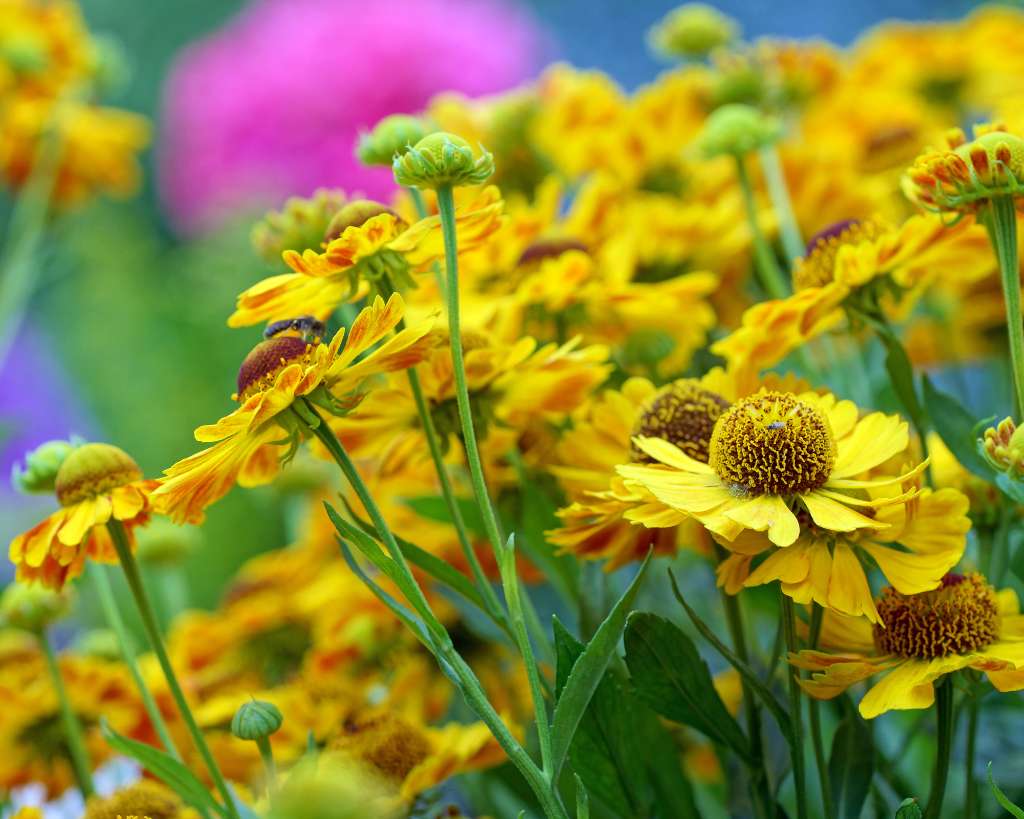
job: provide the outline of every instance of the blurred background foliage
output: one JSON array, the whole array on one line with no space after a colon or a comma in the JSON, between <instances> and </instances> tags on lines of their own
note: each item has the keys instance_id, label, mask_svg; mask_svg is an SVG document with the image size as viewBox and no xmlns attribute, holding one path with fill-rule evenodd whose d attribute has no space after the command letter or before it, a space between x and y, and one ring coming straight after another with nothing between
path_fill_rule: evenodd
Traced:
<instances>
[{"instance_id":1,"label":"blurred background foliage","mask_svg":"<svg viewBox=\"0 0 1024 819\"><path fill-rule=\"evenodd\" d=\"M146 178L138 197L126 202L101 201L60 218L51 229L39 267L38 289L12 355L0 373L0 414L8 436L0 441L0 468L7 470L26 447L71 433L115 442L133 454L150 476L194 448L191 430L228 412L238 363L258 337L258 330L230 331L224 323L238 292L264 274L267 266L249 247L248 232L256 213L242 213L212 234L183 241L175 235L160 206L154 170L160 148L162 91L170 67L181 49L220 26L246 5L238 0L82 0L89 28L110 35L122 47L128 78L108 101L146 115L154 121L154 144L144 158ZM529 5L546 37L545 56L607 71L628 88L652 78L661 67L644 47L648 26L675 4L674 0L628 3L611 0L534 0ZM961 16L975 4L950 0L894 0L840 4L809 4L798 0L730 1L715 4L741 22L745 35L820 36L844 44L875 22L888 18L929 19ZM250 555L288 542L282 503L268 502L282 488L235 492L212 510L202 535L208 546L194 556L188 568L191 603L212 606L227 575ZM16 497L6 486L0 492L0 518L7 541L52 505L52 500ZM282 112L266 111L271 120Z\"/></svg>"}]
</instances>

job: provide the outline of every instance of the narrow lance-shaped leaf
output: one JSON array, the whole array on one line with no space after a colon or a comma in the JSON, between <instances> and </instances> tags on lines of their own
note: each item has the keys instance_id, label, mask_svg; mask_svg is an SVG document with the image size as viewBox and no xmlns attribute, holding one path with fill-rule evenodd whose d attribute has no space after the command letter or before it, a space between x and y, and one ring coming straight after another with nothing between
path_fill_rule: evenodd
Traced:
<instances>
[{"instance_id":1,"label":"narrow lance-shaped leaf","mask_svg":"<svg viewBox=\"0 0 1024 819\"><path fill-rule=\"evenodd\" d=\"M858 819L870 789L874 769L873 738L866 722L851 710L840 723L835 733L828 763L828 771L833 803L838 813L836 819Z\"/></svg>"},{"instance_id":2,"label":"narrow lance-shaped leaf","mask_svg":"<svg viewBox=\"0 0 1024 819\"><path fill-rule=\"evenodd\" d=\"M783 735L790 744L794 743L791 721L787 710L778 699L750 667L732 652L703 621L687 603L680 592L674 576L670 570L669 575L673 593L703 637L735 668L754 693L762 700L775 719Z\"/></svg>"},{"instance_id":3,"label":"narrow lance-shaped leaf","mask_svg":"<svg viewBox=\"0 0 1024 819\"><path fill-rule=\"evenodd\" d=\"M556 781L564 763L573 736L587 706L603 675L620 640L629 611L650 562L649 553L633 581L602 623L574 665L555 707L552 736L552 773Z\"/></svg>"},{"instance_id":4,"label":"narrow lance-shaped leaf","mask_svg":"<svg viewBox=\"0 0 1024 819\"><path fill-rule=\"evenodd\" d=\"M751 752L747 739L716 691L711 674L692 640L676 626L664 618L650 613L634 613L629 617L625 633L626 661L635 688L639 696L658 713L668 719L694 728L718 743L730 748L741 757L750 760Z\"/></svg>"},{"instance_id":5,"label":"narrow lance-shaped leaf","mask_svg":"<svg viewBox=\"0 0 1024 819\"><path fill-rule=\"evenodd\" d=\"M964 467L980 478L991 481L993 477L993 470L977 450L977 420L953 397L937 389L926 374L923 378L923 395L936 431L949 450Z\"/></svg>"},{"instance_id":6,"label":"narrow lance-shaped leaf","mask_svg":"<svg viewBox=\"0 0 1024 819\"><path fill-rule=\"evenodd\" d=\"M212 811L223 818L228 816L226 809L215 800L206 788L188 768L165 752L146 744L130 739L119 734L111 728L105 719L101 719L101 730L105 740L116 751L134 759L148 772L160 780L179 795L190 805L201 811Z\"/></svg>"}]
</instances>

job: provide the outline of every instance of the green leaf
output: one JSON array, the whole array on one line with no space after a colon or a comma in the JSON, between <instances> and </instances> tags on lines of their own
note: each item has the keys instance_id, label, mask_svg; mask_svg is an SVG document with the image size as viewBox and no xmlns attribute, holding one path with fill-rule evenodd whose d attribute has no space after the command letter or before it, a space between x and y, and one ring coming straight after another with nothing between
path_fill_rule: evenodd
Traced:
<instances>
[{"instance_id":1,"label":"green leaf","mask_svg":"<svg viewBox=\"0 0 1024 819\"><path fill-rule=\"evenodd\" d=\"M746 737L723 703L714 686L711 674L692 640L670 621L652 613L633 613L628 619L625 633L626 661L634 687L641 699L663 717L696 729L714 741L730 748L744 759L751 760L751 750Z\"/></svg>"},{"instance_id":2,"label":"green leaf","mask_svg":"<svg viewBox=\"0 0 1024 819\"><path fill-rule=\"evenodd\" d=\"M701 813L697 806L693 788L682 767L682 758L679 749L666 724L651 710L638 701L634 701L638 741L643 752L657 816L661 819L701 819Z\"/></svg>"},{"instance_id":3,"label":"green leaf","mask_svg":"<svg viewBox=\"0 0 1024 819\"><path fill-rule=\"evenodd\" d=\"M634 702L612 669L608 669L597 688L572 739L569 757L577 776L596 798L621 817L642 815L644 800L641 791L646 774L643 763L644 751L637 743ZM574 638L555 616L553 623L556 658L556 696L561 695L573 666L586 646Z\"/></svg>"},{"instance_id":4,"label":"green leaf","mask_svg":"<svg viewBox=\"0 0 1024 819\"><path fill-rule=\"evenodd\" d=\"M587 792L582 781L578 775L575 776L576 788L576 819L590 819L589 798Z\"/></svg>"},{"instance_id":5,"label":"green leaf","mask_svg":"<svg viewBox=\"0 0 1024 819\"><path fill-rule=\"evenodd\" d=\"M894 819L922 819L923 815L923 811L916 799L911 797L904 800L900 805Z\"/></svg>"},{"instance_id":6,"label":"green leaf","mask_svg":"<svg viewBox=\"0 0 1024 819\"><path fill-rule=\"evenodd\" d=\"M999 489L1009 498L1017 503L1024 503L1024 483L1011 477L1007 473L998 472L995 477L995 482Z\"/></svg>"},{"instance_id":7,"label":"green leaf","mask_svg":"<svg viewBox=\"0 0 1024 819\"><path fill-rule=\"evenodd\" d=\"M723 643L686 602L680 592L673 573L668 571L674 596L684 609L700 633L716 650L725 659L736 669L753 693L757 694L774 717L783 735L792 746L794 742L791 719L786 708L746 663L738 657Z\"/></svg>"},{"instance_id":8,"label":"green leaf","mask_svg":"<svg viewBox=\"0 0 1024 819\"><path fill-rule=\"evenodd\" d=\"M631 584L596 631L594 636L574 664L556 704L552 728L552 776L557 780L566 757L573 737L587 707L602 678L621 637L629 611L644 577L651 558L649 553Z\"/></svg>"},{"instance_id":9,"label":"green leaf","mask_svg":"<svg viewBox=\"0 0 1024 819\"><path fill-rule=\"evenodd\" d=\"M354 558L346 540L340 540L340 547L344 558L349 567L358 578L405 624L427 649L434 653L434 647L422 623L415 613L397 601L370 578Z\"/></svg>"},{"instance_id":10,"label":"green leaf","mask_svg":"<svg viewBox=\"0 0 1024 819\"><path fill-rule=\"evenodd\" d=\"M226 809L215 800L204 785L180 762L157 748L122 736L112 729L105 719L101 718L101 730L105 740L115 751L135 759L147 771L160 780L180 796L190 805L200 811L212 811L223 817L229 817Z\"/></svg>"},{"instance_id":11,"label":"green leaf","mask_svg":"<svg viewBox=\"0 0 1024 819\"><path fill-rule=\"evenodd\" d=\"M423 518L442 523L453 524L452 516L443 496L421 496L404 499L402 502ZM458 509L466 526L470 532L480 538L485 537L486 531L479 506L474 501L463 498L455 498Z\"/></svg>"},{"instance_id":12,"label":"green leaf","mask_svg":"<svg viewBox=\"0 0 1024 819\"><path fill-rule=\"evenodd\" d=\"M904 347L897 336L887 326L883 332L876 324L879 337L886 349L885 365L893 388L905 411L917 429L921 430L926 429L926 415L918 397L912 365Z\"/></svg>"},{"instance_id":13,"label":"green leaf","mask_svg":"<svg viewBox=\"0 0 1024 819\"><path fill-rule=\"evenodd\" d=\"M992 773L992 761L987 764L987 776L990 787L998 803L1009 813L1017 819L1024 819L1024 810L1013 803L999 787L995 782Z\"/></svg>"},{"instance_id":14,"label":"green leaf","mask_svg":"<svg viewBox=\"0 0 1024 819\"><path fill-rule=\"evenodd\" d=\"M870 789L874 768L873 738L867 723L852 709L840 722L834 736L828 764L828 771L832 795L832 801L837 811L836 819L858 819Z\"/></svg>"},{"instance_id":15,"label":"green leaf","mask_svg":"<svg viewBox=\"0 0 1024 819\"><path fill-rule=\"evenodd\" d=\"M504 631L507 627L489 611L479 591L470 579L449 564L401 537L394 535L396 543L408 562L425 572L434 579L458 594L489 616ZM342 498L348 512L357 525L369 536L376 538L376 531L372 525L355 514L348 502Z\"/></svg>"},{"instance_id":16,"label":"green leaf","mask_svg":"<svg viewBox=\"0 0 1024 819\"><path fill-rule=\"evenodd\" d=\"M977 476L988 481L993 481L993 470L977 450L977 442L976 419L953 397L938 390L926 374L923 378L923 394L935 429L945 444L962 466Z\"/></svg>"}]
</instances>

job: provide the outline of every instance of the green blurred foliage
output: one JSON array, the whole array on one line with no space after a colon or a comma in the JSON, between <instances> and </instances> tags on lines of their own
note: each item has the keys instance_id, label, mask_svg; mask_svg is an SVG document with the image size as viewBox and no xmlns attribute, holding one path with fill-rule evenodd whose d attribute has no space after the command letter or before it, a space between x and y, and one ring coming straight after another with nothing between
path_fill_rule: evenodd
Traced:
<instances>
[{"instance_id":1,"label":"green blurred foliage","mask_svg":"<svg viewBox=\"0 0 1024 819\"><path fill-rule=\"evenodd\" d=\"M158 234L148 216L132 204L99 204L64 220L55 239L56 250L48 265L50 281L37 294L32 320L51 333L53 345L82 403L89 409L104 437L133 453L147 475L156 476L170 464L200 448L191 435L194 428L231 412L235 377L240 361L259 338L259 330L231 330L224 324L237 292L264 273L265 265L248 246L248 218L203 239L187 244L172 244ZM212 605L228 574L248 555L284 544L280 505L273 489L234 492L211 510L204 528L204 547L188 563L192 603Z\"/></svg>"}]
</instances>

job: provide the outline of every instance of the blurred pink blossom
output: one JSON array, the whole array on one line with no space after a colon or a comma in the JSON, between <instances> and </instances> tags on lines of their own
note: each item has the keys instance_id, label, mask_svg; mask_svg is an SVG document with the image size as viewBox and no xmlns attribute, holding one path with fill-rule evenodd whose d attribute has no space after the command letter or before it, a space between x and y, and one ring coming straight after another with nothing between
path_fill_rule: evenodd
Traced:
<instances>
[{"instance_id":1,"label":"blurred pink blossom","mask_svg":"<svg viewBox=\"0 0 1024 819\"><path fill-rule=\"evenodd\" d=\"M352 155L357 134L388 114L417 112L437 92L452 89L474 96L504 90L530 77L539 65L542 38L530 17L519 7L500 0L258 0L216 33L186 49L178 58L166 87L159 163L162 198L176 227L187 233L210 228L232 209L274 205L288 195L305 195L322 186L335 186L380 197L393 188L389 169L364 169Z\"/></svg>"}]
</instances>

